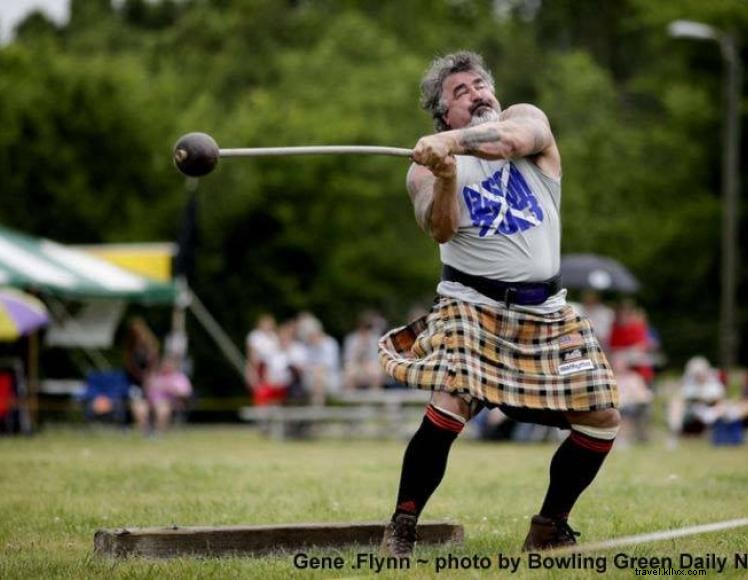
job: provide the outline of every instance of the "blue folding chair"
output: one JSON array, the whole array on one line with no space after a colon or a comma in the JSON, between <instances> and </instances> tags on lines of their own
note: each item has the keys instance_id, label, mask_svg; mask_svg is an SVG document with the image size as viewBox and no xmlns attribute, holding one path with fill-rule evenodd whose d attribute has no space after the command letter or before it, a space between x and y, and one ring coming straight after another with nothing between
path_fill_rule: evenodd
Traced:
<instances>
[{"instance_id":1,"label":"blue folding chair","mask_svg":"<svg viewBox=\"0 0 748 580\"><path fill-rule=\"evenodd\" d=\"M92 421L105 421L124 425L127 421L127 416L130 386L125 372L120 370L111 370L107 371L98 371L90 372L86 378L86 389L81 396L81 400L84 406L84 413L87 420Z\"/></svg>"}]
</instances>

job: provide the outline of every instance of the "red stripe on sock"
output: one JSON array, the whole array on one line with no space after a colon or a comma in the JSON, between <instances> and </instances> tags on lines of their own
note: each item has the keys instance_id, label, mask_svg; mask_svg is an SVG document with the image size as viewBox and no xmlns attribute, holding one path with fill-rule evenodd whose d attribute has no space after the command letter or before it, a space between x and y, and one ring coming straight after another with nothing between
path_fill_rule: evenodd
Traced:
<instances>
[{"instance_id":1,"label":"red stripe on sock","mask_svg":"<svg viewBox=\"0 0 748 580\"><path fill-rule=\"evenodd\" d=\"M462 426L458 427L451 423L443 419L439 416L435 414L431 413L427 413L426 418L433 424L441 429L453 432L457 432L461 431Z\"/></svg>"},{"instance_id":2,"label":"red stripe on sock","mask_svg":"<svg viewBox=\"0 0 748 580\"><path fill-rule=\"evenodd\" d=\"M613 445L613 440L597 439L584 434L572 431L570 436L573 443L590 450L603 452L610 451L610 449Z\"/></svg>"},{"instance_id":3,"label":"red stripe on sock","mask_svg":"<svg viewBox=\"0 0 748 580\"><path fill-rule=\"evenodd\" d=\"M605 453L609 452L613 445L613 440L605 440L593 438L578 432L572 431L570 437L571 442L587 450L600 453Z\"/></svg>"},{"instance_id":4,"label":"red stripe on sock","mask_svg":"<svg viewBox=\"0 0 748 580\"><path fill-rule=\"evenodd\" d=\"M448 415L431 405L430 404L429 408L432 412L434 416L445 422L445 424L449 425L455 430L461 431L464 427L464 423L455 418Z\"/></svg>"},{"instance_id":5,"label":"red stripe on sock","mask_svg":"<svg viewBox=\"0 0 748 580\"><path fill-rule=\"evenodd\" d=\"M449 422L460 426L464 426L464 422L461 421L457 418L436 407L431 403L427 408L428 411L431 411L441 418Z\"/></svg>"},{"instance_id":6,"label":"red stripe on sock","mask_svg":"<svg viewBox=\"0 0 748 580\"><path fill-rule=\"evenodd\" d=\"M438 411L433 406L429 405L426 411L426 418L436 426L443 429L460 434L464 426L461 422L453 418L446 416Z\"/></svg>"}]
</instances>

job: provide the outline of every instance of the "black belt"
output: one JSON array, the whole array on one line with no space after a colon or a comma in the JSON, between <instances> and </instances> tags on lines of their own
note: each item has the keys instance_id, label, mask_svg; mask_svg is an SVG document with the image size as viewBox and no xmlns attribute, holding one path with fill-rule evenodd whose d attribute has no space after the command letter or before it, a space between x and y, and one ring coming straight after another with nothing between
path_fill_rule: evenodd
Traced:
<instances>
[{"instance_id":1,"label":"black belt","mask_svg":"<svg viewBox=\"0 0 748 580\"><path fill-rule=\"evenodd\" d=\"M507 307L511 304L524 305L536 305L541 304L561 289L561 278L559 274L543 282L506 282L468 274L443 263L442 274L442 281L448 281L459 282L498 302L504 302Z\"/></svg>"}]
</instances>

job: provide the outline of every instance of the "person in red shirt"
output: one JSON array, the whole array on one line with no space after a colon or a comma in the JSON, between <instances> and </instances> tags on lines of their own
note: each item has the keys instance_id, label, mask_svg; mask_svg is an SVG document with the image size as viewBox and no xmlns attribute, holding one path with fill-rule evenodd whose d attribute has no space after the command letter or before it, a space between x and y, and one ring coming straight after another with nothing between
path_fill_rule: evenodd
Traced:
<instances>
[{"instance_id":1,"label":"person in red shirt","mask_svg":"<svg viewBox=\"0 0 748 580\"><path fill-rule=\"evenodd\" d=\"M654 375L651 353L652 347L648 325L644 313L630 300L623 300L616 311L616 316L610 333L610 347L613 357L619 357L624 360L637 372L643 377L647 384L651 385Z\"/></svg>"}]
</instances>

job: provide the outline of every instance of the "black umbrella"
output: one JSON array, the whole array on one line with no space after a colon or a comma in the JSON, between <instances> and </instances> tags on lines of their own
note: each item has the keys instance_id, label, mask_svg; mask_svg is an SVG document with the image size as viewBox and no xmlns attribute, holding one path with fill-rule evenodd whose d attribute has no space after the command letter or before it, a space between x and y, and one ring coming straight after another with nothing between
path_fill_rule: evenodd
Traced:
<instances>
[{"instance_id":1,"label":"black umbrella","mask_svg":"<svg viewBox=\"0 0 748 580\"><path fill-rule=\"evenodd\" d=\"M594 254L568 254L561 257L561 273L563 285L571 289L589 289L601 291L616 291L624 293L632 293L637 292L640 286L639 282L627 268L614 259Z\"/></svg>"}]
</instances>

